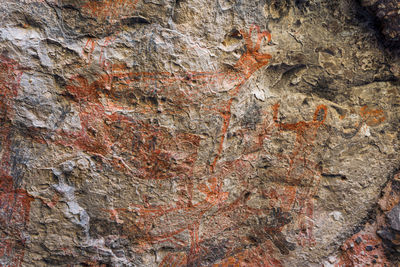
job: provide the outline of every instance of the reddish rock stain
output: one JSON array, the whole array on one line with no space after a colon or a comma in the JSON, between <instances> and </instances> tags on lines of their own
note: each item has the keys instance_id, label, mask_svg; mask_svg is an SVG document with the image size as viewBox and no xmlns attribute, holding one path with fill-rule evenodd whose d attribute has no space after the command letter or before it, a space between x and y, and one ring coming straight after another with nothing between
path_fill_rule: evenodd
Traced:
<instances>
[{"instance_id":1,"label":"reddish rock stain","mask_svg":"<svg viewBox=\"0 0 400 267\"><path fill-rule=\"evenodd\" d=\"M341 247L342 253L337 263L335 263L335 267L353 267L374 266L379 267L392 266L386 257L384 249L382 245L382 241L376 234L377 228L377 224L376 223L372 224L367 224L363 230L349 238Z\"/></svg>"},{"instance_id":2,"label":"reddish rock stain","mask_svg":"<svg viewBox=\"0 0 400 267\"><path fill-rule=\"evenodd\" d=\"M385 116L384 111L381 109L372 109L367 106L363 106L360 110L360 116L362 117L362 121L366 123L369 126L376 126L382 123L386 119Z\"/></svg>"},{"instance_id":3,"label":"reddish rock stain","mask_svg":"<svg viewBox=\"0 0 400 267\"><path fill-rule=\"evenodd\" d=\"M21 266L23 259L25 250L26 228L29 221L30 203L33 199L28 194L25 190L15 187L13 183L13 178L11 174L12 132L12 128L11 121L14 115L13 102L18 94L18 90L23 68L15 61L4 56L0 56L0 122L1 126L0 131L0 226L2 230L0 237L0 258L10 266Z\"/></svg>"},{"instance_id":4,"label":"reddish rock stain","mask_svg":"<svg viewBox=\"0 0 400 267\"><path fill-rule=\"evenodd\" d=\"M99 0L101 1L93 0L88 0L86 4L81 7L83 11L87 14L100 20L107 20L113 22L117 20L125 17L136 8L136 6L139 0Z\"/></svg>"}]
</instances>

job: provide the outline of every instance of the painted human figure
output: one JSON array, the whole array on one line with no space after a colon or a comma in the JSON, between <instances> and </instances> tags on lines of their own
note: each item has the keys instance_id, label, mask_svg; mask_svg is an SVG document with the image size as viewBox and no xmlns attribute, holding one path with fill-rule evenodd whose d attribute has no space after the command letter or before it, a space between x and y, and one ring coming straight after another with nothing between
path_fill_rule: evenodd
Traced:
<instances>
[{"instance_id":1,"label":"painted human figure","mask_svg":"<svg viewBox=\"0 0 400 267\"><path fill-rule=\"evenodd\" d=\"M289 165L286 175L286 181L289 185L286 190L293 192L287 196L288 201L286 206L294 212L299 214L299 226L300 228L299 241L300 245L311 244L315 242L312 232L313 226L314 199L320 180L320 172L318 164L309 160L319 128L324 124L327 116L327 107L324 105L319 105L316 109L312 121L307 122L301 121L294 123L282 123L278 121L279 102L273 106L273 119L276 126L279 130L286 131L293 131L296 135L295 144L291 154L287 158Z\"/></svg>"}]
</instances>

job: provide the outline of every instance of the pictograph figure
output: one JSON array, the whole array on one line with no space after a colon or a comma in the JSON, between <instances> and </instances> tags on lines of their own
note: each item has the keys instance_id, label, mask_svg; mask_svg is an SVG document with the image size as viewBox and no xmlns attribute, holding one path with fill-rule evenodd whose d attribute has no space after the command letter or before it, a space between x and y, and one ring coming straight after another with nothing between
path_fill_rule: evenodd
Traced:
<instances>
[{"instance_id":1,"label":"pictograph figure","mask_svg":"<svg viewBox=\"0 0 400 267\"><path fill-rule=\"evenodd\" d=\"M82 75L73 76L66 88L65 95L73 100L72 107L79 115L81 129L77 131L58 130L54 132L47 132L37 136L44 136L45 142L70 147L97 157L101 162L105 163L135 179L151 181L177 179L179 188L178 203L162 206L148 204L144 196L143 204L107 210L111 220L123 225L127 232L135 232L144 246L163 243L174 244L175 249L182 249L183 254L168 256L163 263L183 260L188 264L194 264L200 259L200 255L207 255L207 249L202 244L211 237L199 232L205 215L212 210L217 210L216 216L223 220L232 214L241 202L227 203L228 193L222 190L224 168L218 169L217 165L223 151L223 144L229 127L233 102L245 82L259 69L268 64L271 55L260 53L262 41L271 41L271 35L266 31L262 32L258 26L252 26L248 32L243 31L239 32L246 42L246 50L232 70L227 72L199 72L169 73L131 72L124 64L109 64L103 60L99 62L103 68L103 73L90 81ZM174 115L185 107L199 102L207 107L201 112L213 110L221 117L222 123L213 159L210 161L209 172L200 182L194 183L194 169L201 138L194 134L181 131L173 132L166 128L144 120L134 119L125 113L132 112L143 114L156 114L159 107L165 107L163 114ZM220 87L229 83L228 98L225 102L209 105L205 100L204 95L214 96L215 92L209 90L210 86ZM96 42L88 39L84 49L87 53L87 59L90 63ZM159 101L165 98L174 108L170 110ZM244 213L243 221L247 220L256 213L250 211ZM194 190L204 198L193 203ZM272 231L266 230L270 232L273 239L280 240ZM135 89L138 97L129 97ZM220 229L232 227L233 221ZM168 228L162 226L168 221ZM253 43L254 36L257 41ZM134 99L134 103L129 100Z\"/></svg>"},{"instance_id":2,"label":"pictograph figure","mask_svg":"<svg viewBox=\"0 0 400 267\"><path fill-rule=\"evenodd\" d=\"M289 184L285 190L292 193L286 196L287 203L285 205L287 209L299 214L299 226L301 231L299 235L299 244L304 245L308 244L310 245L315 243L312 233L313 223L314 203L314 199L320 180L320 171L317 163L310 161L309 157L312 152L315 140L319 129L325 122L327 115L327 107L324 105L319 105L316 109L312 121L307 122L303 121L295 123L282 123L278 121L279 103L273 105L273 119L277 128L282 131L293 131L296 135L295 144L291 154L287 158L289 165L285 178L287 183Z\"/></svg>"}]
</instances>

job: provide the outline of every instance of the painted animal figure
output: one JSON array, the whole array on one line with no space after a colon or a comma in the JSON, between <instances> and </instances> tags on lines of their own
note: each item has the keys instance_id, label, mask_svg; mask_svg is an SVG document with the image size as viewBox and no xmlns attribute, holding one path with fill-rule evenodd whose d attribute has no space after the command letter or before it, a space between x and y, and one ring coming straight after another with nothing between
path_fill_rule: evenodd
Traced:
<instances>
[{"instance_id":1,"label":"painted animal figure","mask_svg":"<svg viewBox=\"0 0 400 267\"><path fill-rule=\"evenodd\" d=\"M81 75L73 77L67 87L66 94L73 97L81 124L81 131L65 131L61 130L50 134L57 144L68 145L98 156L128 173L143 176L134 171L135 164L130 166L123 157L118 158L112 151L115 147L121 154L141 145L147 146L144 158L137 158L137 161L148 162L156 156L160 168L172 160L171 152L167 152L168 138L174 144L172 133L167 133L159 127L140 121L134 120L129 116L120 113L134 112L142 114L159 112L151 108L163 106L162 101L166 99L177 109L169 114L177 113L189 104L204 102L203 86L210 83L212 84L219 83L221 78L228 79L231 83L229 98L215 108L207 108L207 110L216 110L222 117L221 131L214 158L211 160L210 169L214 171L218 160L223 152L223 145L229 126L233 101L242 86L256 70L266 65L271 57L269 54L263 54L259 52L262 40L266 37L269 42L272 36L266 31L261 32L258 26L251 26L249 33L239 31L246 42L246 50L237 63L234 71L210 73L205 72L173 73L162 72L158 73L138 72L130 72L120 65L112 65L107 73L100 75L97 80L90 82ZM178 136L192 145L192 151L185 161L193 164L200 138L192 134L182 133ZM118 129L113 129L113 126L125 129L124 133L125 137L138 140L135 144L118 142ZM144 174L145 179L165 179L156 175ZM256 29L257 42L253 45L252 36ZM128 102L134 92L138 92L133 98L135 102ZM173 148L172 153L178 153L179 148ZM170 110L166 109L164 113L168 114ZM141 157L135 153L134 157ZM179 91L176 86L182 87ZM50 141L48 137L46 142L55 142ZM168 157L163 160L159 157ZM141 137L139 132L144 132ZM157 152L148 152L152 150Z\"/></svg>"},{"instance_id":2,"label":"painted animal figure","mask_svg":"<svg viewBox=\"0 0 400 267\"><path fill-rule=\"evenodd\" d=\"M227 72L154 73L142 72L131 72L123 65L113 65L92 82L80 75L73 77L66 89L66 95L74 100L73 108L79 113L80 130L71 131L59 130L47 135L46 141L74 148L96 156L116 169L139 179L148 180L167 180L178 177L185 196L179 198L178 203L165 206L141 205L132 205L128 208L116 208L108 210L112 219L119 223L124 222L128 227L133 227L140 233L142 242L155 243L171 242L177 247L189 247L186 260L191 261L201 251L200 244L199 231L203 215L213 209L226 207L228 194L222 191L222 177L214 174L223 150L223 144L230 124L233 101L238 95L241 88L254 72L268 64L271 55L259 52L263 39L271 40L271 35L265 31L261 32L259 26L252 26L249 32L239 31L246 43L246 51L235 65L234 70ZM214 156L210 162L208 183L199 183L195 187L193 170L200 142L200 136L183 132L172 132L168 129L142 120L135 120L125 114L131 112L142 114L157 113L152 106L162 106L162 98L167 99L175 108L162 111L167 114L174 114L194 103L203 103L205 94L215 96L215 92L204 92L204 88L212 86L221 87L221 81L228 81L227 99L215 107L207 107L207 111L216 110L222 118L222 123L219 140ZM192 201L193 190L204 194L205 198L196 203ZM129 102L131 92L136 92L135 102ZM167 231L162 226L162 221L169 221L169 227ZM254 31L257 39L255 45L252 40ZM188 235L188 238L181 239L181 235ZM183 90L173 90L179 87ZM177 222L174 218L181 218Z\"/></svg>"}]
</instances>

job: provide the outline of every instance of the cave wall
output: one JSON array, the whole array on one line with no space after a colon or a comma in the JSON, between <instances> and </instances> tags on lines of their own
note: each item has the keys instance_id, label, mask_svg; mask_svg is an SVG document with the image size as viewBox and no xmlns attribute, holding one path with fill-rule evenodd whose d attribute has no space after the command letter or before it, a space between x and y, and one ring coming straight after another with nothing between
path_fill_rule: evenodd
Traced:
<instances>
[{"instance_id":1,"label":"cave wall","mask_svg":"<svg viewBox=\"0 0 400 267\"><path fill-rule=\"evenodd\" d=\"M0 7L0 232L0 266L368 266L397 266L400 227L399 142L400 109L399 4L395 1L261 0L257 1L223 0L2 0Z\"/></svg>"}]
</instances>

